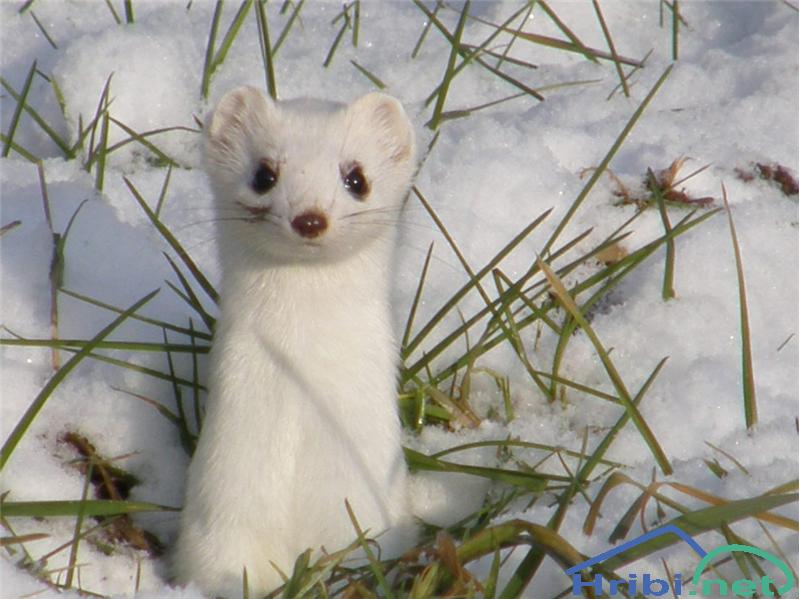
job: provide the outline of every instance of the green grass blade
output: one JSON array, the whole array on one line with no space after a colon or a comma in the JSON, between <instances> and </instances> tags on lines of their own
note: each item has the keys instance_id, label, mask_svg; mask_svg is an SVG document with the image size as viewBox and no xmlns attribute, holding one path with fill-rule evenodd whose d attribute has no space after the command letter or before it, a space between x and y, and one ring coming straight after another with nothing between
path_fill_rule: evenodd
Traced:
<instances>
[{"instance_id":1,"label":"green grass blade","mask_svg":"<svg viewBox=\"0 0 800 599\"><path fill-rule=\"evenodd\" d=\"M9 232L13 230L22 224L22 221L16 220L8 223L4 225L0 226L0 236L2 236ZM780 347L779 350L780 352Z\"/></svg>"},{"instance_id":2,"label":"green grass blade","mask_svg":"<svg viewBox=\"0 0 800 599\"><path fill-rule=\"evenodd\" d=\"M182 327L162 321L135 314L130 317L132 319L186 335L191 337L209 341L212 339L211 334ZM124 309L102 302L98 300L63 287L58 290L69 296L89 304L120 314Z\"/></svg>"},{"instance_id":3,"label":"green grass blade","mask_svg":"<svg viewBox=\"0 0 800 599\"><path fill-rule=\"evenodd\" d=\"M679 57L679 31L681 19L679 5L679 0L673 0L672 7L672 55L673 61L677 61Z\"/></svg>"},{"instance_id":4,"label":"green grass blade","mask_svg":"<svg viewBox=\"0 0 800 599\"><path fill-rule=\"evenodd\" d=\"M217 0L214 13L212 17L212 21L206 48L202 79L201 84L201 94L204 99L207 99L212 75L214 68L214 60L216 39L223 10L224 0Z\"/></svg>"},{"instance_id":5,"label":"green grass blade","mask_svg":"<svg viewBox=\"0 0 800 599\"><path fill-rule=\"evenodd\" d=\"M350 60L351 64L364 76L371 81L376 88L382 90L386 88L386 84L380 79L375 75L359 64L354 60Z\"/></svg>"},{"instance_id":6,"label":"green grass blade","mask_svg":"<svg viewBox=\"0 0 800 599\"><path fill-rule=\"evenodd\" d=\"M124 4L126 23L131 24L135 22L133 9L132 0L124 0Z\"/></svg>"},{"instance_id":7,"label":"green grass blade","mask_svg":"<svg viewBox=\"0 0 800 599\"><path fill-rule=\"evenodd\" d=\"M666 241L666 253L664 278L662 286L662 298L666 300L675 298L674 280L675 240L671 238ZM669 218L663 193L652 170L648 169L648 185L653 196L656 200L663 225L666 233L669 234L672 228Z\"/></svg>"},{"instance_id":8,"label":"green grass blade","mask_svg":"<svg viewBox=\"0 0 800 599\"><path fill-rule=\"evenodd\" d=\"M40 158L8 138L4 134L0 134L0 142L7 146L32 163L37 163L41 161Z\"/></svg>"},{"instance_id":9,"label":"green grass blade","mask_svg":"<svg viewBox=\"0 0 800 599\"><path fill-rule=\"evenodd\" d=\"M734 252L737 276L740 312L740 327L742 343L742 380L745 420L746 427L750 429L757 423L758 419L750 331L746 286L741 251L732 215L728 201L726 189L723 184L723 200L727 214Z\"/></svg>"},{"instance_id":10,"label":"green grass blade","mask_svg":"<svg viewBox=\"0 0 800 599\"><path fill-rule=\"evenodd\" d=\"M272 47L270 39L268 18L265 9L265 4L258 0L255 4L256 19L259 37L259 42L265 74L267 90L273 100L278 100L278 95L274 68Z\"/></svg>"},{"instance_id":11,"label":"green grass blade","mask_svg":"<svg viewBox=\"0 0 800 599\"><path fill-rule=\"evenodd\" d=\"M131 315L148 302L157 294L159 290L154 290L133 304L94 337L60 369L54 374L27 409L8 437L0 450L0 470L2 470L18 444L38 414L57 387L67 376L94 348L97 344L101 342Z\"/></svg>"},{"instance_id":12,"label":"green grass blade","mask_svg":"<svg viewBox=\"0 0 800 599\"><path fill-rule=\"evenodd\" d=\"M426 279L434 246L432 241L426 255L421 273L406 323L401 344L401 354L405 354L404 350L407 346L409 341L416 314L421 298L424 285Z\"/></svg>"},{"instance_id":13,"label":"green grass blade","mask_svg":"<svg viewBox=\"0 0 800 599\"><path fill-rule=\"evenodd\" d=\"M347 4L343 12L345 19L336 36L323 62L323 67L326 68L330 65L341 41L347 29L350 25L350 18L347 11Z\"/></svg>"},{"instance_id":14,"label":"green grass blade","mask_svg":"<svg viewBox=\"0 0 800 599\"><path fill-rule=\"evenodd\" d=\"M4 137L4 145L2 153L2 157L6 157L9 155L16 131L31 87L37 64L35 59L27 74L21 91L19 95L15 109L10 120L8 129Z\"/></svg>"},{"instance_id":15,"label":"green grass blade","mask_svg":"<svg viewBox=\"0 0 800 599\"><path fill-rule=\"evenodd\" d=\"M432 116L427 125L431 130L436 130L439 125L450 83L454 75L455 60L459 52L459 47L469 11L470 7L470 1L468 0L464 3L461 13L455 32L450 40L451 46L450 53L434 107ZM421 6L420 0L414 0L416 5Z\"/></svg>"},{"instance_id":16,"label":"green grass blade","mask_svg":"<svg viewBox=\"0 0 800 599\"><path fill-rule=\"evenodd\" d=\"M624 72L611 35L601 9L598 0L592 0L595 11L599 21L613 60L625 97L630 97L630 92Z\"/></svg>"},{"instance_id":17,"label":"green grass blade","mask_svg":"<svg viewBox=\"0 0 800 599\"><path fill-rule=\"evenodd\" d=\"M350 503L345 498L345 506L350 520L357 535L358 543L367 558L370 569L378 584L378 587L383 591L383 595L389 599L393 599L395 596L384 574L381 566L366 539L365 533L360 526Z\"/></svg>"},{"instance_id":18,"label":"green grass blade","mask_svg":"<svg viewBox=\"0 0 800 599\"><path fill-rule=\"evenodd\" d=\"M208 353L210 346L201 346L190 344L184 344L144 342L109 341L99 341L95 343L91 341L76 339L51 339L47 338L41 339L37 338L31 339L5 339L0 339L0 346L33 347L43 347L81 350L89 346L99 349L147 352L203 353Z\"/></svg>"},{"instance_id":19,"label":"green grass blade","mask_svg":"<svg viewBox=\"0 0 800 599\"><path fill-rule=\"evenodd\" d=\"M494 66L499 69L505 61L514 64L522 64L522 66L530 66L536 69L535 65L529 65L523 61L518 61L510 56L511 49L518 38L518 34L528 22L537 3L531 1L525 13L520 20L515 32L511 35L511 39L505 47L502 54L498 55L490 51L487 53L498 58L498 62Z\"/></svg>"},{"instance_id":20,"label":"green grass blade","mask_svg":"<svg viewBox=\"0 0 800 599\"><path fill-rule=\"evenodd\" d=\"M587 481L597 465L603 462L603 457L608 449L616 438L617 434L621 431L630 419L630 413L626 410L620 417L613 427L607 432L605 436L597 446L592 454L587 460L579 472L578 479L582 481ZM666 356L656 366L644 383L632 401L633 405L638 407L668 359Z\"/></svg>"},{"instance_id":21,"label":"green grass blade","mask_svg":"<svg viewBox=\"0 0 800 599\"><path fill-rule=\"evenodd\" d=\"M174 127L156 130L140 134L117 119L106 115L106 118L124 130L130 137L128 140L121 141L104 151L103 156L133 141L137 142L155 154L158 159L170 166L182 166L176 161L161 150L145 137L169 131L182 130L196 132L194 129Z\"/></svg>"},{"instance_id":22,"label":"green grass blade","mask_svg":"<svg viewBox=\"0 0 800 599\"><path fill-rule=\"evenodd\" d=\"M594 53L586 47L568 26L562 21L545 0L538 0L537 4L540 6L551 20L558 28L570 41L576 52L580 53L588 60L595 63L599 62Z\"/></svg>"},{"instance_id":23,"label":"green grass blade","mask_svg":"<svg viewBox=\"0 0 800 599\"><path fill-rule=\"evenodd\" d=\"M171 163L168 167L164 182L158 199L154 213L156 217L160 219L160 214L164 204L166 197L167 190L171 179L172 169Z\"/></svg>"},{"instance_id":24,"label":"green grass blade","mask_svg":"<svg viewBox=\"0 0 800 599\"><path fill-rule=\"evenodd\" d=\"M517 447L527 449L533 449L545 451L552 453L561 452L571 457L580 458L584 456L583 453L556 446L533 442L510 439L503 439L499 440L491 440L466 443L451 447L440 451L430 455L431 458L437 459L451 454L478 448L490 447L505 448L510 448ZM616 468L624 465L620 463L607 460L600 457L597 462ZM643 395L644 391L639 393Z\"/></svg>"},{"instance_id":25,"label":"green grass blade","mask_svg":"<svg viewBox=\"0 0 800 599\"><path fill-rule=\"evenodd\" d=\"M71 589L74 574L76 570L78 552L81 536L81 531L85 515L85 507L92 477L93 467L91 459L87 464L83 488L75 525L68 561L67 570L64 586Z\"/></svg>"},{"instance_id":26,"label":"green grass blade","mask_svg":"<svg viewBox=\"0 0 800 599\"><path fill-rule=\"evenodd\" d=\"M121 19L118 14L111 1L112 0L105 0L105 4L111 13L113 18L117 25L121 25L122 23Z\"/></svg>"},{"instance_id":27,"label":"green grass blade","mask_svg":"<svg viewBox=\"0 0 800 599\"><path fill-rule=\"evenodd\" d=\"M292 13L287 21L276 42L272 50L273 59L286 39L295 21L303 7L305 0L301 0L296 4Z\"/></svg>"},{"instance_id":28,"label":"green grass blade","mask_svg":"<svg viewBox=\"0 0 800 599\"><path fill-rule=\"evenodd\" d=\"M212 73L223 63L232 45L235 40L244 21L253 3L253 0L244 0L241 4L232 22L227 31L213 60Z\"/></svg>"},{"instance_id":29,"label":"green grass blade","mask_svg":"<svg viewBox=\"0 0 800 599\"><path fill-rule=\"evenodd\" d=\"M185 293L182 295L193 310L195 310L203 320L209 330L214 330L215 319L206 311L194 292L194 291L186 278L175 263L167 253L162 253L172 268L179 280Z\"/></svg>"},{"instance_id":30,"label":"green grass blade","mask_svg":"<svg viewBox=\"0 0 800 599\"><path fill-rule=\"evenodd\" d=\"M354 0L353 4L354 8L354 13L352 29L352 43L353 47L357 48L359 39L360 29L360 8L361 4L360 0Z\"/></svg>"},{"instance_id":31,"label":"green grass blade","mask_svg":"<svg viewBox=\"0 0 800 599\"><path fill-rule=\"evenodd\" d=\"M461 473L484 478L497 482L504 483L530 491L537 492L545 490L549 482L555 482L562 483L567 482L571 479L562 476L478 466L464 465L442 460L428 456L409 448L404 448L405 457L409 467L412 471L423 471Z\"/></svg>"},{"instance_id":32,"label":"green grass blade","mask_svg":"<svg viewBox=\"0 0 800 599\"><path fill-rule=\"evenodd\" d=\"M420 35L412 51L411 56L412 60L416 58L427 36L437 14L443 4L436 1L434 9L430 14Z\"/></svg>"},{"instance_id":33,"label":"green grass blade","mask_svg":"<svg viewBox=\"0 0 800 599\"><path fill-rule=\"evenodd\" d=\"M74 151L81 147L87 134L89 137L87 162L84 165L85 171L90 172L92 165L96 158L94 155L95 149L94 139L98 128L111 103L109 99L110 89L110 84L113 77L113 71L107 79L101 94L93 119L80 136L74 147Z\"/></svg>"},{"instance_id":34,"label":"green grass blade","mask_svg":"<svg viewBox=\"0 0 800 599\"><path fill-rule=\"evenodd\" d=\"M109 116L106 105L106 109L103 114L99 143L99 146L94 153L97 162L95 176L95 189L102 192L104 184L106 162L108 142L109 120Z\"/></svg>"},{"instance_id":35,"label":"green grass blade","mask_svg":"<svg viewBox=\"0 0 800 599\"><path fill-rule=\"evenodd\" d=\"M216 303L220 300L217 292L183 247L166 226L159 220L130 180L124 176L124 181L134 197L151 222L162 236L178 255L201 287L210 298Z\"/></svg>"},{"instance_id":36,"label":"green grass blade","mask_svg":"<svg viewBox=\"0 0 800 599\"><path fill-rule=\"evenodd\" d=\"M183 166L180 165L149 141L145 138L174 131L185 131L191 133L200 133L200 130L182 126L175 126L156 129L141 133L135 131L117 119L111 117L110 120L124 130L129 136L128 138L118 142L108 148L107 153L111 153L131 143L136 142L153 152L158 158L169 165Z\"/></svg>"},{"instance_id":37,"label":"green grass blade","mask_svg":"<svg viewBox=\"0 0 800 599\"><path fill-rule=\"evenodd\" d=\"M84 501L70 500L62 501L30 501L18 502L4 501L1 505L3 517L20 517L33 518L56 517L75 517L82 511L87 516L94 517L149 512L172 511L180 511L178 508L143 502L107 500L88 500Z\"/></svg>"}]
</instances>

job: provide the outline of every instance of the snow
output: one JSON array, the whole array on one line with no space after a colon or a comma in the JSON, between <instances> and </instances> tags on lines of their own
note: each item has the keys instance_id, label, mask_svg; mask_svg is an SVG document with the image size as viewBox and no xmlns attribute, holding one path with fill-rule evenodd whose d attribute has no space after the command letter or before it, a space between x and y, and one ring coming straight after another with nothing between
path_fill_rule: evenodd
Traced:
<instances>
[{"instance_id":1,"label":"snow","mask_svg":"<svg viewBox=\"0 0 800 599\"><path fill-rule=\"evenodd\" d=\"M724 182L738 232L747 284L759 422L750 433L744 427L737 278L727 218L721 213L676 240L675 300L662 301L663 249L621 283L591 321L633 395L664 356L670 358L640 408L676 471L671 479L728 499L752 497L795 478L798 470L798 201L759 179L745 183L735 172L760 163L785 165L798 174L798 20L788 2L684 2L679 62L611 164L614 175L634 190L648 168L660 169L685 156L683 176L706 164L709 168L683 184L692 197L721 197ZM416 181L476 271L524 226L552 206L552 216L501 265L512 279L523 274L587 179L580 172L597 165L671 59L671 29L659 26L659 1L601 3L620 55L638 59L654 49L645 68L632 77L631 98L608 96L619 82L613 66L516 40L509 55L539 65L536 71L508 65L508 73L535 87L592 79L594 83L550 89L543 104L524 96L446 123ZM19 91L34 58L41 73L54 76L64 97L64 116L46 79L36 76L27 101L71 144L77 140L78 123L91 121L110 75L111 116L138 132L177 126L191 128L226 90L241 84L265 86L254 16L250 15L224 63L213 76L208 104L199 95L209 23L215 6L210 2L135 2L136 24L117 26L103 1L88 2L36 1L32 10L59 47L52 49L28 13L18 14L19 3L0 3L1 76ZM23 116L14 142L43 159L54 231L61 232L84 200L66 243L64 287L123 308L155 288L162 290L141 314L183 326L199 319L163 282L177 280L161 253L168 250L124 184L126 176L153 207L167 175L132 142L110 155L102 194L83 166L86 153L68 161L29 116ZM174 408L172 386L142 373L85 360L48 402L2 472L0 490L16 501L80 498L84 478L69 462L76 456L58 440L65 431L80 431L105 456L125 456L119 463L142 480L130 499L180 506L186 458L175 428L147 404L119 391L127 390ZM346 102L373 88L351 59L379 77L410 110L423 148L431 141L425 99L441 80L450 47L433 27L416 60L409 57L426 19L412 3L364 2L358 49L345 36L329 68L321 65L340 25L330 25L342 3L310 1L276 56L276 78L280 97L312 96ZM36 166L13 152L0 162L0 227L18 219L23 224L0 237L0 296L3 326L27 338L49 338L51 233L44 215ZM508 437L579 450L587 426L593 443L619 418L619 407L572 391L565 402L546 403L508 347L482 357L479 364L509 377L516 419L488 419L477 429L451 432L432 426L408 438L409 445L427 454L467 442ZM214 284L218 281L208 187L201 168L199 136L184 130L151 138L184 168L174 168L161 216ZM396 277L396 322L403 327L428 244L435 240L434 258L416 323L423 323L467 280L462 267L413 197L403 221ZM199 597L196 589L172 589L164 581L166 563L123 548L110 557L86 542L80 546L81 587L93 593L132 595L139 566L142 597ZM4 440L52 373L49 350L2 346L0 436ZM415 506L425 518L443 525L477 509L488 484L465 476L420 474L412 482ZM615 206L614 183L604 176L576 215L561 241L593 227L587 243L599 243L633 213L635 208ZM597 531L589 538L580 531L588 506L574 505L559 532L588 556L609 548L607 537L636 494L622 487L608 496ZM465 109L517 93L515 88L473 65L453 80L445 110ZM88 339L113 319L113 314L62 294L59 299L61 337ZM628 423L605 457L626 464L625 474L645 485L655 464L638 431ZM611 392L609 381L586 335L571 339L562 375ZM552 2L553 9L586 45L604 50L605 41L590 2ZM47 532L48 538L27 544L38 557L73 538L73 520L53 518L46 521L13 519L15 534ZM13 566L20 553L0 559L3 596L57 594ZM623 244L630 252L660 235L664 229L657 210L650 210L637 220ZM552 597L566 586L558 566L549 561L525 596ZM473 380L476 411L502 410L502 400L488 376ZM163 342L159 328L129 320L114 334L113 339ZM168 543L175 535L176 516L156 513L136 520ZM475 2L471 14L499 24L520 4ZM506 515L545 524L554 510L548 500L518 507ZM115 350L112 356L165 372L164 354ZM446 459L494 466L494 450L454 453ZM562 34L537 10L525 30L554 37ZM773 527L779 547L797 565L797 537ZM532 356L546 371L556 340L544 334ZM274 1L267 6L274 44L286 19ZM480 44L491 30L471 21L463 32L467 43ZM9 94L0 98L4 135L17 104ZM768 543L754 521L736 526L742 536ZM720 480L703 463L716 458L731 474ZM468 316L483 305L473 293L459 305ZM459 320L455 313L422 348L427 349ZM675 567L691 568L685 550L667 554ZM178 373L191 379L191 361L175 357ZM66 550L47 560L49 570L66 565ZM452 31L459 14L442 9L440 16ZM112 124L109 145L128 136ZM231 22L237 3L228 3L222 23ZM684 495L672 495L695 509L703 506ZM745 473L713 446L728 453L745 466ZM536 463L534 453L520 451L516 457ZM656 559L636 566L661 571ZM461 346L436 362L446 366ZM796 505L777 511L796 518ZM672 208L673 224L687 212ZM532 347L535 331L526 331L525 342ZM547 467L561 473L555 459Z\"/></svg>"}]
</instances>

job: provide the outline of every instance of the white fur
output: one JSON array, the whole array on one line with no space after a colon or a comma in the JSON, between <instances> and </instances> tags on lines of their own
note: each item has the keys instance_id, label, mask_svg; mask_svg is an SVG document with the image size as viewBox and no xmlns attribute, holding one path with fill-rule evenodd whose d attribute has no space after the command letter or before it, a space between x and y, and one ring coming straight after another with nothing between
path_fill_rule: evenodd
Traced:
<instances>
[{"instance_id":1,"label":"white fur","mask_svg":"<svg viewBox=\"0 0 800 599\"><path fill-rule=\"evenodd\" d=\"M415 536L406 491L406 473L396 409L396 345L390 324L389 271L397 218L415 166L413 130L399 102L383 94L368 94L346 107L309 102L275 103L254 88L239 88L225 95L207 123L207 169L216 199L223 280L221 310L210 360L209 399L203 430L188 475L185 504L173 564L177 582L194 582L209 595L241 596L243 571L246 567L252 597L262 595L283 583L270 561L290 576L296 556L308 548L336 551L357 537L344 507L347 498L362 528L379 537L384 554L400 552ZM309 241L291 229L292 218L312 208L327 215L329 226L323 235ZM371 189L364 201L354 198L343 185L341 169L354 161L361 164ZM261 196L250 188L254 170L263 158L279 166L277 185ZM270 208L270 216L255 221L243 206Z\"/></svg>"}]
</instances>

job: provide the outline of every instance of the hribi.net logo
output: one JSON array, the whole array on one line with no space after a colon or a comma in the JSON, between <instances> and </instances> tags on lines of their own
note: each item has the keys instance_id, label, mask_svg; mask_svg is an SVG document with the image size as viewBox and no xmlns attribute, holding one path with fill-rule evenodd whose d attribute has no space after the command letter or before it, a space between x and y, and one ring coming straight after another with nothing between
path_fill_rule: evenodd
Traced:
<instances>
[{"instance_id":1,"label":"hribi.net logo","mask_svg":"<svg viewBox=\"0 0 800 599\"><path fill-rule=\"evenodd\" d=\"M749 545L735 544L723 545L707 552L689 535L674 525L666 525L565 570L572 580L572 595L583 596L585 591L593 591L596 596L605 594L609 596L636 595L647 597L673 596L724 597L770 597L783 596L797 586L793 571L785 562L766 551ZM669 581L645 572L641 577L631 573L627 578L608 579L599 573L590 578L582 578L581 571L604 561L626 550L664 534L675 534L684 540L701 558L690 580L684 580L679 572ZM782 574L782 578L773 578L774 568L762 568L765 574L733 580L702 575L714 560L723 554L734 552L749 553L761 558L775 567Z\"/></svg>"}]
</instances>

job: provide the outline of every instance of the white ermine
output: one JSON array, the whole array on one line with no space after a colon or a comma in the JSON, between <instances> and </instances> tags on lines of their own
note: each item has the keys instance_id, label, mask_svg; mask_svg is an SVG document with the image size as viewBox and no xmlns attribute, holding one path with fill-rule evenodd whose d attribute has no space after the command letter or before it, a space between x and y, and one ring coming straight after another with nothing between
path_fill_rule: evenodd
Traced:
<instances>
[{"instance_id":1,"label":"white ermine","mask_svg":"<svg viewBox=\"0 0 800 599\"><path fill-rule=\"evenodd\" d=\"M415 536L406 490L406 474L396 402L397 347L392 331L389 299L391 258L396 234L396 223L416 165L414 131L399 101L378 92L365 95L346 107L308 100L276 103L255 88L241 87L226 94L206 123L206 166L215 198L222 273L221 304L210 361L209 398L203 429L188 474L185 503L174 560L174 576L179 583L193 582L210 595L241 596L245 567L252 597L259 597L283 583L272 562L290 576L296 556L308 548L336 551L356 539L356 534L344 504L347 499L361 527L378 538L385 555L400 552Z\"/></svg>"}]
</instances>

